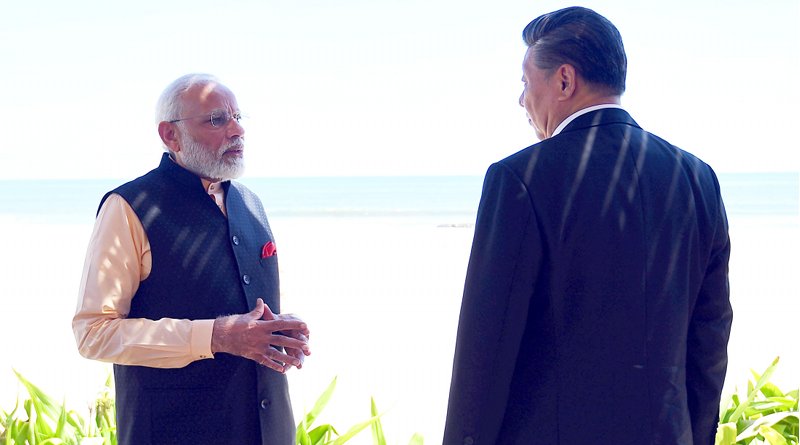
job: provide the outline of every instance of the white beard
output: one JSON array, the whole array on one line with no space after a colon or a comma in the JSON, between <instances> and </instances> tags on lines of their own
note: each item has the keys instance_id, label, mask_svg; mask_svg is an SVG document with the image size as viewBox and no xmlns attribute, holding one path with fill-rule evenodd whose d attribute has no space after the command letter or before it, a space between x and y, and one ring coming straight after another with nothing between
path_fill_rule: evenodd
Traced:
<instances>
[{"instance_id":1,"label":"white beard","mask_svg":"<svg viewBox=\"0 0 800 445\"><path fill-rule=\"evenodd\" d=\"M196 141L189 135L181 132L179 137L181 146L181 160L185 168L203 178L222 181L233 179L240 177L244 171L244 159L241 157L237 157L226 160L223 156L226 150L233 148L243 148L243 140L239 138L220 147L216 153Z\"/></svg>"}]
</instances>

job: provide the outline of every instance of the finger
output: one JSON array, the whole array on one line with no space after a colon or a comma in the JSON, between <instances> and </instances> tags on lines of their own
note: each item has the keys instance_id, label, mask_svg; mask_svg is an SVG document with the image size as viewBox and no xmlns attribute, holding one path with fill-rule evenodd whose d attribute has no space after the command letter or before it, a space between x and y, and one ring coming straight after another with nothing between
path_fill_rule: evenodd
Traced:
<instances>
[{"instance_id":1,"label":"finger","mask_svg":"<svg viewBox=\"0 0 800 445\"><path fill-rule=\"evenodd\" d=\"M262 366L269 368L277 372L284 373L287 367L282 362L278 362L272 359L266 354L262 352L253 352L251 353L247 353L242 355L243 357L251 360Z\"/></svg>"},{"instance_id":2,"label":"finger","mask_svg":"<svg viewBox=\"0 0 800 445\"><path fill-rule=\"evenodd\" d=\"M309 339L307 336L297 333L297 336L291 336L291 337L301 341L306 344L306 348L303 348L302 350L306 356L311 354L310 347L308 344L309 343Z\"/></svg>"},{"instance_id":3,"label":"finger","mask_svg":"<svg viewBox=\"0 0 800 445\"><path fill-rule=\"evenodd\" d=\"M264 302L265 309L262 317L260 317L264 320L274 320L280 317L275 315L271 310L269 306L265 303Z\"/></svg>"},{"instance_id":4,"label":"finger","mask_svg":"<svg viewBox=\"0 0 800 445\"><path fill-rule=\"evenodd\" d=\"M283 320L290 320L303 322L300 318L293 314L279 314L278 313L277 318ZM306 336L310 335L310 332L307 327L301 332Z\"/></svg>"},{"instance_id":5,"label":"finger","mask_svg":"<svg viewBox=\"0 0 800 445\"><path fill-rule=\"evenodd\" d=\"M310 349L308 345L308 337L307 337L298 331L291 330L293 331L281 331L280 334L281 335L295 339L301 341L306 346L301 349L304 355L310 355ZM284 346L287 347L292 347L290 346Z\"/></svg>"},{"instance_id":6,"label":"finger","mask_svg":"<svg viewBox=\"0 0 800 445\"><path fill-rule=\"evenodd\" d=\"M310 349L307 343L300 340L285 336L281 335L275 335L270 337L269 342L270 346L278 346L286 348L292 348L301 350L310 354Z\"/></svg>"},{"instance_id":7,"label":"finger","mask_svg":"<svg viewBox=\"0 0 800 445\"><path fill-rule=\"evenodd\" d=\"M265 356L274 362L279 364L283 364L283 369L286 370L290 366L294 366L303 365L300 359L294 356L287 353L282 352L274 348L268 348L266 351Z\"/></svg>"},{"instance_id":8,"label":"finger","mask_svg":"<svg viewBox=\"0 0 800 445\"><path fill-rule=\"evenodd\" d=\"M303 322L298 320L286 320L279 319L275 320L260 321L259 323L260 328L273 332L286 331L293 331L306 332L308 329L307 325Z\"/></svg>"},{"instance_id":9,"label":"finger","mask_svg":"<svg viewBox=\"0 0 800 445\"><path fill-rule=\"evenodd\" d=\"M250 315L254 317L256 319L261 319L265 311L265 304L261 298L257 298L255 307L250 313Z\"/></svg>"},{"instance_id":10,"label":"finger","mask_svg":"<svg viewBox=\"0 0 800 445\"><path fill-rule=\"evenodd\" d=\"M304 354L302 350L297 349L293 348L285 348L285 353L301 361L301 363L304 359L306 355Z\"/></svg>"},{"instance_id":11,"label":"finger","mask_svg":"<svg viewBox=\"0 0 800 445\"><path fill-rule=\"evenodd\" d=\"M297 339L305 343L309 343L309 338L305 335L299 332L295 331L288 331L291 333L290 337Z\"/></svg>"},{"instance_id":12,"label":"finger","mask_svg":"<svg viewBox=\"0 0 800 445\"><path fill-rule=\"evenodd\" d=\"M264 352L248 354L247 358L248 358L263 366L284 374L291 366L302 366L302 362L297 358L281 352L275 348L269 347Z\"/></svg>"},{"instance_id":13,"label":"finger","mask_svg":"<svg viewBox=\"0 0 800 445\"><path fill-rule=\"evenodd\" d=\"M295 366L297 369L301 369L304 363L305 354L303 351L291 348L287 348L286 353L299 360L299 364Z\"/></svg>"},{"instance_id":14,"label":"finger","mask_svg":"<svg viewBox=\"0 0 800 445\"><path fill-rule=\"evenodd\" d=\"M305 357L309 355L305 353L305 351L290 348L286 348L286 352L301 361L301 365L304 361Z\"/></svg>"},{"instance_id":15,"label":"finger","mask_svg":"<svg viewBox=\"0 0 800 445\"><path fill-rule=\"evenodd\" d=\"M257 357L251 359L260 365L268 368L283 374L286 372L287 368L285 365L276 362L269 358L265 356Z\"/></svg>"},{"instance_id":16,"label":"finger","mask_svg":"<svg viewBox=\"0 0 800 445\"><path fill-rule=\"evenodd\" d=\"M284 331L279 331L280 334L286 336L300 340L305 342L308 343L308 341L309 337L299 330L282 330Z\"/></svg>"}]
</instances>

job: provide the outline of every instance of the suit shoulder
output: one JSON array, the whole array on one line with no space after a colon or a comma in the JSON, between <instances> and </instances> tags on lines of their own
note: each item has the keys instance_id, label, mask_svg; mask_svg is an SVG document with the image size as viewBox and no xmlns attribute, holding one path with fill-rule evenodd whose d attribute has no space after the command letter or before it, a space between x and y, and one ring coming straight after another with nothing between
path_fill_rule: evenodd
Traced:
<instances>
[{"instance_id":1,"label":"suit shoulder","mask_svg":"<svg viewBox=\"0 0 800 445\"><path fill-rule=\"evenodd\" d=\"M673 155L681 160L683 164L693 171L695 175L708 174L716 177L712 167L696 155L675 145L655 134L647 132L649 139L653 142L655 142L669 150Z\"/></svg>"},{"instance_id":2,"label":"suit shoulder","mask_svg":"<svg viewBox=\"0 0 800 445\"><path fill-rule=\"evenodd\" d=\"M522 149L496 162L517 173L520 177L525 176L525 172L531 170L531 168L541 161L552 160L563 155L565 145L572 143L562 140L564 138L549 138Z\"/></svg>"}]
</instances>

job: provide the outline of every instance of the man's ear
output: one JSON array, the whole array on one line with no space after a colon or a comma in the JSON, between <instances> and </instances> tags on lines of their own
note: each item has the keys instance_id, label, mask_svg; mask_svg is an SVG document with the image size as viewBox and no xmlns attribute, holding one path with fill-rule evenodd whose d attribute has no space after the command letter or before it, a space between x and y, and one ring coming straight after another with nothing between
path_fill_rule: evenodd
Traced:
<instances>
[{"instance_id":1,"label":"man's ear","mask_svg":"<svg viewBox=\"0 0 800 445\"><path fill-rule=\"evenodd\" d=\"M174 124L166 121L161 121L158 126L158 132L161 139L164 144L171 152L175 153L180 151L179 136Z\"/></svg>"},{"instance_id":2,"label":"man's ear","mask_svg":"<svg viewBox=\"0 0 800 445\"><path fill-rule=\"evenodd\" d=\"M557 68L556 74L558 82L560 83L559 100L566 100L570 98L574 95L577 85L576 86L577 78L577 73L574 67L570 64L563 64Z\"/></svg>"}]
</instances>

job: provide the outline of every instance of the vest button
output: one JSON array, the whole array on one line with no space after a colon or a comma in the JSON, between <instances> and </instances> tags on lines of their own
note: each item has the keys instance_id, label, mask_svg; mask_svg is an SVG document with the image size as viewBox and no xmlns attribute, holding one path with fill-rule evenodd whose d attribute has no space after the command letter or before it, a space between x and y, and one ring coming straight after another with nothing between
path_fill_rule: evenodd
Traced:
<instances>
[{"instance_id":1,"label":"vest button","mask_svg":"<svg viewBox=\"0 0 800 445\"><path fill-rule=\"evenodd\" d=\"M262 399L260 403L261 408L266 410L269 406L270 405L270 401L267 399Z\"/></svg>"},{"instance_id":2,"label":"vest button","mask_svg":"<svg viewBox=\"0 0 800 445\"><path fill-rule=\"evenodd\" d=\"M239 240L238 236L234 235L232 238L232 240L233 244L238 246L240 244L240 240Z\"/></svg>"},{"instance_id":3,"label":"vest button","mask_svg":"<svg viewBox=\"0 0 800 445\"><path fill-rule=\"evenodd\" d=\"M249 275L245 274L242 276L242 280L245 285L249 285L251 280L250 279Z\"/></svg>"},{"instance_id":4,"label":"vest button","mask_svg":"<svg viewBox=\"0 0 800 445\"><path fill-rule=\"evenodd\" d=\"M474 441L472 437L468 436L466 437L465 437L463 442L464 444L465 445L473 445L474 443Z\"/></svg>"}]
</instances>

